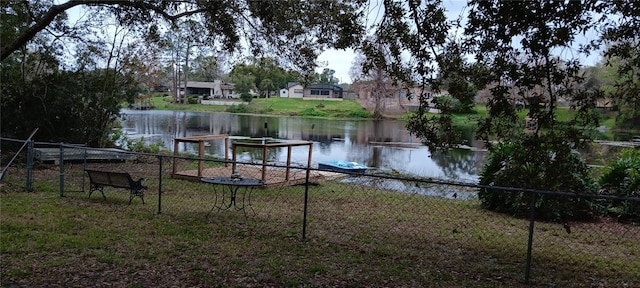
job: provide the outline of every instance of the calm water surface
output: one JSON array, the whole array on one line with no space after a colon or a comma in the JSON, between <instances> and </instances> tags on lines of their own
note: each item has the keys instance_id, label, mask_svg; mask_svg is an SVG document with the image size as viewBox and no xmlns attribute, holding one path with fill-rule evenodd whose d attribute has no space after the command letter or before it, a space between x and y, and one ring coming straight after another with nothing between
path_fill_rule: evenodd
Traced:
<instances>
[{"instance_id":1,"label":"calm water surface","mask_svg":"<svg viewBox=\"0 0 640 288\"><path fill-rule=\"evenodd\" d=\"M175 138L205 135L226 134L238 137L262 138L266 137L287 140L308 140L313 142L312 163L315 168L318 162L332 160L355 161L384 172L397 171L404 174L469 181L477 181L479 171L484 163L486 152L457 149L447 153L433 152L423 145L405 129L404 122L396 120L332 120L233 114L151 110L143 111L126 109L122 111L125 116L122 122L124 128L130 139L144 138L145 142L152 143L162 142L165 149L173 149ZM292 162L301 166L306 164L308 153L307 147L293 147L292 152ZM206 154L224 157L224 141L210 141L206 149ZM287 149L278 149L269 151L271 162L286 163ZM247 151L237 155L239 161L256 161L261 155L260 151ZM197 153L197 144L180 143L179 151Z\"/></svg>"}]
</instances>

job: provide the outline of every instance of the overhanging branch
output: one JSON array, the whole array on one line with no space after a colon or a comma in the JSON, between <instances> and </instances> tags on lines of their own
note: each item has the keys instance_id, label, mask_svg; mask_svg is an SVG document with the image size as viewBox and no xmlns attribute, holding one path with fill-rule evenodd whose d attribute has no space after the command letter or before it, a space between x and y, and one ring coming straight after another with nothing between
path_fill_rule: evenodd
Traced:
<instances>
[{"instance_id":1,"label":"overhanging branch","mask_svg":"<svg viewBox=\"0 0 640 288\"><path fill-rule=\"evenodd\" d=\"M72 0L65 3L51 6L47 12L40 19L34 19L34 23L16 39L10 43L1 47L0 54L0 61L4 61L7 57L34 38L38 34L52 23L56 16L74 7L83 5L92 6L110 6L117 5L140 9L147 9L153 11L169 21L173 22L180 18L185 17L206 11L206 9L202 8L187 11L172 15L163 9L163 7L154 5L154 4L142 1L118 0Z\"/></svg>"},{"instance_id":2,"label":"overhanging branch","mask_svg":"<svg viewBox=\"0 0 640 288\"><path fill-rule=\"evenodd\" d=\"M44 29L54 20L56 16L65 11L73 7L84 4L83 2L89 2L87 1L70 1L64 4L56 5L52 6L46 14L45 14L30 27L14 41L7 45L2 46L0 53L0 61L4 61L8 56L18 49L23 46L29 41L35 37L35 35Z\"/></svg>"}]
</instances>

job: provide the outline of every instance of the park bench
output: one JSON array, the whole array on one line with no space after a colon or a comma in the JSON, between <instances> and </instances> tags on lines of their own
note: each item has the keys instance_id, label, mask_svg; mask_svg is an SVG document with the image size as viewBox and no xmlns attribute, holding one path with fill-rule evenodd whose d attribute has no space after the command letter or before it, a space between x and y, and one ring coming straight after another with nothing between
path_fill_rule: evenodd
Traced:
<instances>
[{"instance_id":1,"label":"park bench","mask_svg":"<svg viewBox=\"0 0 640 288\"><path fill-rule=\"evenodd\" d=\"M134 181L129 173L123 172L100 171L98 170L85 169L90 179L90 187L89 198L94 191L100 191L104 199L106 199L104 192L104 187L108 186L118 188L128 189L130 192L130 199L129 204L131 204L133 198L137 196L141 198L143 205L144 203L144 191L148 187L142 185L142 181L144 178Z\"/></svg>"}]
</instances>

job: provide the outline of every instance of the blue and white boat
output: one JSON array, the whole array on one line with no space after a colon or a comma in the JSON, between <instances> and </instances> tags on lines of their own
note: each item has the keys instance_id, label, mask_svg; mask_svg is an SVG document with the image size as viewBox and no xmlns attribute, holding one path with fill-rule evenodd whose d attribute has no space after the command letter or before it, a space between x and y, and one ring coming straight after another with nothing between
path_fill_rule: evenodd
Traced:
<instances>
[{"instance_id":1,"label":"blue and white boat","mask_svg":"<svg viewBox=\"0 0 640 288\"><path fill-rule=\"evenodd\" d=\"M318 168L323 170L327 170L344 173L349 173L364 174L368 168L366 165L355 162L351 162L334 160L332 161L326 161L318 163Z\"/></svg>"}]
</instances>

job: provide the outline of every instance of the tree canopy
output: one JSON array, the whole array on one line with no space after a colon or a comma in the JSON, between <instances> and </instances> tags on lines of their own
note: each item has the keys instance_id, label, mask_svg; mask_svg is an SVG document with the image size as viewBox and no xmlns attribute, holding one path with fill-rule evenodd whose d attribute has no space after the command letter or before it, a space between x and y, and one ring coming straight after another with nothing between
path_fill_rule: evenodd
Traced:
<instances>
[{"instance_id":1,"label":"tree canopy","mask_svg":"<svg viewBox=\"0 0 640 288\"><path fill-rule=\"evenodd\" d=\"M365 65L401 87L414 87L426 92L448 89L451 95L469 108L472 91L489 87L488 116L479 121L478 137L489 143L497 139L512 139L523 132L523 124L516 120L514 102L524 101L529 109L528 116L538 124L534 135L557 135L579 145L587 135L582 128L597 125L593 109L598 100L608 96L620 106L620 122L636 125L640 119L639 98L638 21L640 5L633 1L595 0L579 1L492 1L469 0L464 14L452 20L441 0L386 0L374 5L367 0L305 1L301 0L279 1L212 1L184 0L146 1L112 0L25 1L9 0L0 2L1 22L0 35L2 67L7 79L23 79L22 86L37 78L67 72L111 71L117 75L151 83L152 68L132 69L133 64L163 58L152 49L169 44L161 38L171 27L181 29L181 23L192 21L198 27L181 41L205 43L212 52L227 51L244 52L257 61L234 66L231 77L244 83L253 78L251 88L278 89L290 81L306 79L316 67L316 55L327 48L354 48L366 57ZM434 117L428 114L427 100L422 95L417 95L423 105L409 120L408 129L432 147L449 147L459 144L460 140L446 106L439 107L444 113ZM616 75L606 89L586 80L581 59L602 51L606 64L616 63ZM198 73L185 75L194 79L210 78L215 69L213 59L196 58ZM570 103L576 112L570 121L561 123L553 117L559 100ZM269 62L289 64L302 74L299 79L292 79L290 71L274 73ZM9 94L3 94L3 103L27 99L18 90L6 88ZM325 69L322 81L335 83L332 70ZM137 84L133 91L145 90L145 86ZM585 35L598 35L584 42ZM106 25L103 19L112 19L114 23ZM139 57L126 57L131 53Z\"/></svg>"},{"instance_id":2,"label":"tree canopy","mask_svg":"<svg viewBox=\"0 0 640 288\"><path fill-rule=\"evenodd\" d=\"M554 134L568 139L575 144L584 143L583 139L588 138L583 128L596 126L598 120L593 111L599 98L611 97L618 103L624 103L626 119L637 119L638 55L639 40L637 30L640 5L634 2L602 1L499 1L469 0L463 14L454 20L447 16L448 12L441 0L421 1L391 1L384 1L381 20L375 24L369 38L376 41L363 41L360 48L366 59L363 67L371 69L383 69L393 82L404 86L419 87L425 92L447 89L451 95L470 107L470 96L475 89L491 88L487 106L489 116L479 120L477 136L488 144L501 139L513 139L514 135L524 133L524 123L517 119L515 103L524 102L528 108L528 116L537 124L535 134ZM460 135L454 129L449 107L441 106L443 113L435 117L428 115L428 102L422 99L420 110L409 120L408 129L433 148L454 146L460 143ZM605 59L619 61L614 93L605 94L593 85L587 85L583 60L594 53L603 53ZM560 101L568 103L576 112L571 120L564 122L557 121L554 116Z\"/></svg>"},{"instance_id":3,"label":"tree canopy","mask_svg":"<svg viewBox=\"0 0 640 288\"><path fill-rule=\"evenodd\" d=\"M461 144L461 134L455 126L449 101L436 101L441 114L435 116L428 113L429 104L424 96L429 90L451 89L451 95L461 102L467 101L472 87L479 89L489 88L486 117L478 117L476 138L484 141L493 155L481 176L481 183L486 185L546 189L595 193L594 187L588 178L588 168L572 151L587 144L599 119L595 110L598 100L608 97L622 105L620 117L638 124L638 71L639 36L637 32L640 13L640 3L632 1L528 1L468 0L466 12L457 19L448 19L442 1L390 1L383 2L384 10L382 18L374 27L374 41L364 42L362 49L371 69L382 68L395 83L422 88L419 110L408 121L408 129L430 147L447 149ZM619 60L613 89L607 94L594 82L589 83L582 60L601 51L609 63ZM585 214L576 213L588 206L565 198L546 197L535 204L549 220L585 219ZM531 200L521 194L485 188L479 195L485 207L514 214ZM556 113L560 102L568 103L572 111L569 119L558 119ZM527 119L521 119L516 112L516 103L526 103Z\"/></svg>"},{"instance_id":4,"label":"tree canopy","mask_svg":"<svg viewBox=\"0 0 640 288\"><path fill-rule=\"evenodd\" d=\"M276 59L267 57L263 58L257 58L249 59L249 64L240 63L234 66L229 74L230 81L236 85L236 87L241 87L242 90L237 90L240 92L249 92L250 89L256 89L256 88L265 93L286 87L288 82L295 82L299 81L300 73L293 70L288 71L281 67ZM251 79L251 83L246 83L247 79Z\"/></svg>"},{"instance_id":5,"label":"tree canopy","mask_svg":"<svg viewBox=\"0 0 640 288\"><path fill-rule=\"evenodd\" d=\"M336 71L328 68L324 68L322 73L319 74L316 81L319 84L331 84L336 85L334 84L339 84L340 81L341 80L334 76L335 72Z\"/></svg>"},{"instance_id":6,"label":"tree canopy","mask_svg":"<svg viewBox=\"0 0 640 288\"><path fill-rule=\"evenodd\" d=\"M37 140L54 140L63 138L67 141L104 146L123 101L131 102L139 95L158 83L163 66L167 64L188 72L192 70L188 65L189 45L205 42L209 50L249 53L258 58L268 55L279 55L279 61L301 71L313 71L317 54L330 47L343 48L355 46L364 30L358 21L363 17L363 1L233 1L166 0L162 1L96 0L70 0L66 1L44 0L0 0L0 48L2 71L2 110L7 111L20 111L20 116L2 112L3 135L21 137L38 126L47 127L35 136ZM183 78L179 78L180 73L172 72L174 85L193 76L203 80L216 73L213 61L195 57L195 74L185 73ZM193 23L189 37L182 37L173 42L163 37L172 29L184 29L184 23ZM271 78L273 85L263 85L271 89L288 80L290 75ZM77 130L83 125L99 130L98 134ZM173 45L175 58L159 51ZM256 83L245 88L251 89L258 86L263 79L256 74L253 79ZM78 115L65 111L77 106ZM60 121L74 122L61 125ZM81 119L99 121L90 123Z\"/></svg>"},{"instance_id":7,"label":"tree canopy","mask_svg":"<svg viewBox=\"0 0 640 288\"><path fill-rule=\"evenodd\" d=\"M37 1L2 1L2 21L10 21L14 30L10 33L2 33L1 61L33 40L40 32L57 33L66 33L84 27L71 27L63 20L68 18L67 11L79 6L93 12L100 12L115 17L119 24L153 33L163 22L175 26L180 19L194 19L203 25L201 37L212 43L218 44L225 50L236 49L241 39L246 38L254 55L271 49L284 50L281 56L288 56L300 67L310 68L318 52L329 47L344 48L354 45L363 31L358 21L363 14L362 7L363 1L332 1L329 5L322 1L288 1L281 3L274 1L198 1L194 0L180 1L74 0L56 4L53 0ZM324 17L316 17L319 13Z\"/></svg>"}]
</instances>

